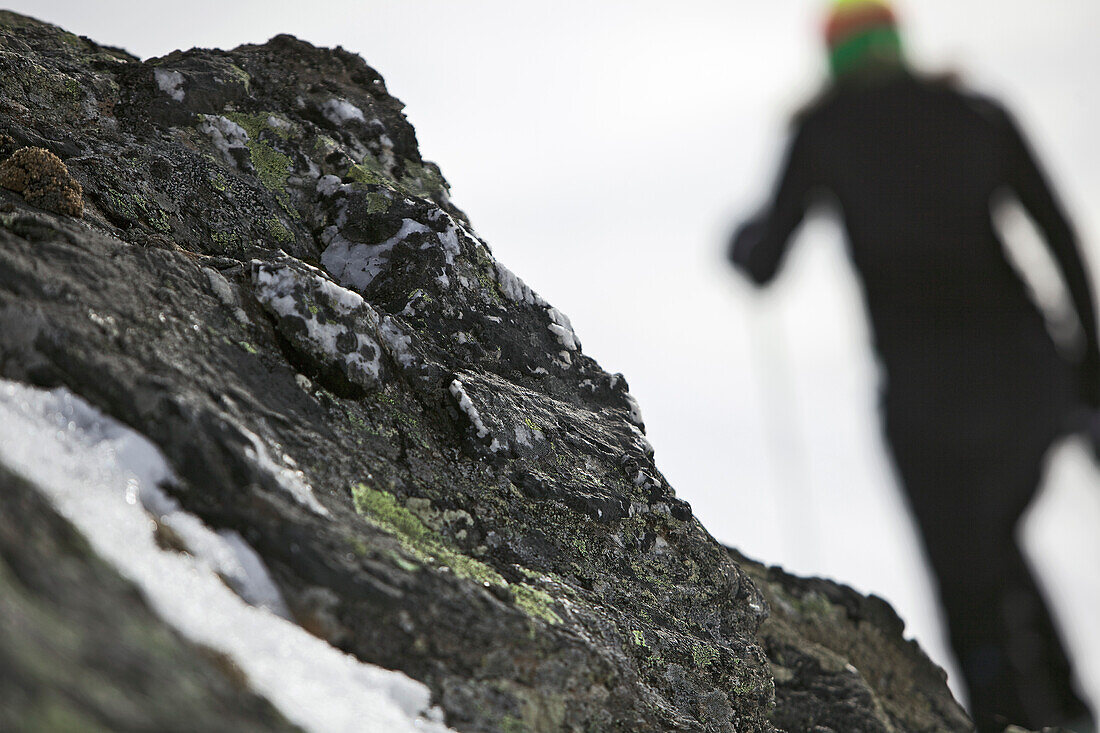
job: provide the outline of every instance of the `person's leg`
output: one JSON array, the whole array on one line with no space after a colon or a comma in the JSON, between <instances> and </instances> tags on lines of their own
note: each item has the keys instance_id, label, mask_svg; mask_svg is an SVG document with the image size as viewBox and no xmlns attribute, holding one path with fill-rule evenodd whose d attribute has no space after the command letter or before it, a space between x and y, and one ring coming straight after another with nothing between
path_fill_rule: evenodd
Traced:
<instances>
[{"instance_id":1,"label":"person's leg","mask_svg":"<svg viewBox=\"0 0 1100 733\"><path fill-rule=\"evenodd\" d=\"M937 581L952 644L970 694L970 709L980 732L1001 732L1006 722L1038 727L1067 722L1088 712L1072 689L1069 663L1044 601L1015 542L1014 529L1020 515L1037 488L1041 473L1042 451L1035 450L981 457L981 451L962 450L948 442L933 447L896 432L890 434L895 459Z\"/></svg>"},{"instance_id":2,"label":"person's leg","mask_svg":"<svg viewBox=\"0 0 1100 733\"><path fill-rule=\"evenodd\" d=\"M1070 666L1047 607L1009 530L976 522L971 526L974 533L986 533L986 540L975 538L973 543L958 535L956 543L929 541L929 554L939 581L941 599L946 613L951 641L967 684L973 716L981 731L1002 731L1007 723L1023 724L1032 728L1065 723L1087 715L1087 709L1073 691Z\"/></svg>"}]
</instances>

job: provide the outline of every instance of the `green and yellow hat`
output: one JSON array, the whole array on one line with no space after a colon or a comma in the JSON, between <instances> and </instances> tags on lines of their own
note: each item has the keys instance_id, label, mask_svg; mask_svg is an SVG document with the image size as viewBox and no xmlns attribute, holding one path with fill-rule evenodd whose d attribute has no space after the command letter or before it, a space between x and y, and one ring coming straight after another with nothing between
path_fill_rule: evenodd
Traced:
<instances>
[{"instance_id":1,"label":"green and yellow hat","mask_svg":"<svg viewBox=\"0 0 1100 733\"><path fill-rule=\"evenodd\" d=\"M895 14L890 5L883 0L839 0L833 4L825 26L825 38L829 54L830 67L835 78L842 77L869 65L897 65L902 59L900 35Z\"/></svg>"}]
</instances>

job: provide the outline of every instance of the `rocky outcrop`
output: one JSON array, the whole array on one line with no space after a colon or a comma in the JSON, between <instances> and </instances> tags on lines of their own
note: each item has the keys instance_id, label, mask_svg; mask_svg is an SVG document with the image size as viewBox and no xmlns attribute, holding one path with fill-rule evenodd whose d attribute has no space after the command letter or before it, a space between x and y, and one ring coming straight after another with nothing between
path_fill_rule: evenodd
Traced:
<instances>
[{"instance_id":1,"label":"rocky outcrop","mask_svg":"<svg viewBox=\"0 0 1100 733\"><path fill-rule=\"evenodd\" d=\"M758 638L766 651L776 687L776 708L772 720L778 728L789 731L860 731L882 733L896 731L936 733L973 730L972 723L947 689L945 673L928 659L915 642L903 640L903 623L886 601L874 596L864 596L847 587L823 579L794 577L778 568L767 568L731 550L731 554L761 590L770 610L769 618L758 628Z\"/></svg>"},{"instance_id":2,"label":"rocky outcrop","mask_svg":"<svg viewBox=\"0 0 1100 733\"><path fill-rule=\"evenodd\" d=\"M534 730L967 730L968 725L931 663L901 640L901 625L879 606L823 584L813 591L846 610L851 648L833 649L786 607L816 601L733 557L709 535L660 474L627 382L586 357L568 319L498 262L451 199L440 169L421 158L413 130L377 72L345 50L320 49L288 36L230 51L192 50L145 62L22 16L0 12L0 133L11 136L13 149L41 148L59 156L83 196L83 219L38 208L33 198L0 189L0 377L44 389L63 389L152 441L172 471L159 489L209 528L238 537L260 557L296 624L365 662L402 672L427 684L448 725L462 731ZM60 693L98 671L82 652L59 650L75 667L63 678L29 668L11 629L0 625L0 678L17 679L35 695ZM94 615L120 583L74 582L65 591L89 599L70 603L53 594L59 613ZM216 715L234 688L213 670L187 703ZM277 727L275 712L251 696L236 709L256 726ZM166 552L197 552L167 527L157 530ZM180 653L180 675L209 662L193 650ZM8 473L4 502L30 493ZM64 523L50 519L38 531L68 537ZM769 601L780 612L762 627ZM110 717L115 729L142 726Z\"/></svg>"}]
</instances>

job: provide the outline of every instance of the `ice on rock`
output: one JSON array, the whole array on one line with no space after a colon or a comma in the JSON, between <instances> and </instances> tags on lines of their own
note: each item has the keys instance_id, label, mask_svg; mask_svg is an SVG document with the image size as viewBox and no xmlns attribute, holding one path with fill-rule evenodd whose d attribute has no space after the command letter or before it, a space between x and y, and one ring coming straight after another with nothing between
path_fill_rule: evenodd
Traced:
<instances>
[{"instance_id":1,"label":"ice on rock","mask_svg":"<svg viewBox=\"0 0 1100 733\"><path fill-rule=\"evenodd\" d=\"M456 377L449 386L449 391L454 399L459 410L465 414L475 432L478 439L482 441L488 440L488 448L493 454L508 448L508 443L498 439L486 425L480 413L466 391L464 383Z\"/></svg>"},{"instance_id":2,"label":"ice on rock","mask_svg":"<svg viewBox=\"0 0 1100 733\"><path fill-rule=\"evenodd\" d=\"M257 300L281 322L284 318L294 323L294 328L283 334L297 347L305 350L321 363L337 365L348 380L368 389L378 387L383 375L383 352L400 368L414 368L420 362L411 337L395 317L378 313L361 295L332 281L321 271L301 262L268 264L255 259L252 263L252 274Z\"/></svg>"},{"instance_id":3,"label":"ice on rock","mask_svg":"<svg viewBox=\"0 0 1100 733\"><path fill-rule=\"evenodd\" d=\"M303 472L273 460L262 440L256 435L241 426L238 426L249 440L251 445L245 448L245 455L259 468L273 477L278 485L299 503L321 516L328 517L331 513L317 499Z\"/></svg>"},{"instance_id":4,"label":"ice on rock","mask_svg":"<svg viewBox=\"0 0 1100 733\"><path fill-rule=\"evenodd\" d=\"M579 341L567 316L557 309L552 307L548 307L547 312L551 322L548 327L551 332L555 334L562 346L569 351L577 351L580 347Z\"/></svg>"},{"instance_id":5,"label":"ice on rock","mask_svg":"<svg viewBox=\"0 0 1100 733\"><path fill-rule=\"evenodd\" d=\"M412 348L412 339L397 322L391 316L385 316L379 320L378 333L390 356L400 365L404 367L413 367L418 359Z\"/></svg>"},{"instance_id":6,"label":"ice on rock","mask_svg":"<svg viewBox=\"0 0 1100 733\"><path fill-rule=\"evenodd\" d=\"M629 407L629 415L631 422L638 426L644 425L640 405L634 397L628 393L624 394Z\"/></svg>"},{"instance_id":7,"label":"ice on rock","mask_svg":"<svg viewBox=\"0 0 1100 733\"><path fill-rule=\"evenodd\" d=\"M284 618L292 618L284 600L262 560L235 530L213 531L194 515L182 510L178 502L152 481L142 481L135 476L127 481L126 500L129 504L139 504L162 526L168 527L182 542L188 552L215 573L243 599L252 605L264 608ZM116 449L116 459L123 465L141 464L140 453L147 447L138 441L129 441ZM165 466L164 478L171 477Z\"/></svg>"},{"instance_id":8,"label":"ice on rock","mask_svg":"<svg viewBox=\"0 0 1100 733\"><path fill-rule=\"evenodd\" d=\"M495 262L497 281L505 297L514 303L524 303L544 308L550 320L548 328L567 351L577 351L580 347L580 343L567 316L557 309L551 306L522 280L499 262ZM560 362L567 367L571 361L566 353Z\"/></svg>"},{"instance_id":9,"label":"ice on rock","mask_svg":"<svg viewBox=\"0 0 1100 733\"><path fill-rule=\"evenodd\" d=\"M97 553L140 587L153 609L186 637L227 655L245 674L252 689L268 698L289 720L308 731L335 733L382 730L398 733L443 733L448 730L430 708L429 688L403 675L359 662L280 616L282 600L259 558L235 532L214 532L157 487L173 476L162 454L147 439L102 413L63 388L47 391L0 379L0 461L38 487L56 507L87 538ZM177 531L195 554L185 554L164 550L157 545L151 514ZM228 575L246 589L239 596L221 580ZM241 598L251 596L254 606Z\"/></svg>"}]
</instances>

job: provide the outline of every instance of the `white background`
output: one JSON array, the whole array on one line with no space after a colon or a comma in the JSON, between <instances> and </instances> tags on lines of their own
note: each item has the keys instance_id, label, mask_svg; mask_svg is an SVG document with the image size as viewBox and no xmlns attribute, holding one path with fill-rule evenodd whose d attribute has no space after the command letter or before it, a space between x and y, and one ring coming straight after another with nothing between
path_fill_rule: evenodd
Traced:
<instances>
[{"instance_id":1,"label":"white background","mask_svg":"<svg viewBox=\"0 0 1100 733\"><path fill-rule=\"evenodd\" d=\"M653 2L649 0L563 0L539 4L514 0L414 0L323 2L150 2L35 0L8 6L147 58L190 46L230 47L287 31L319 45L341 45L364 56L406 106L426 157L440 163L455 198L504 263L571 317L586 350L609 371L624 371L642 407L659 466L715 537L769 563L835 578L890 600L934 659L949 666L930 587L880 439L875 408L875 371L855 284L832 224L807 226L779 284L763 296L733 277L722 260L723 243L734 221L762 202L770 189L789 115L825 78L819 31L823 4L807 0ZM1093 262L1100 260L1100 147L1096 142L1100 64L1100 4L1094 0L912 0L899 6L911 55L922 69L958 69L972 85L1000 96L1017 112L1062 192ZM1024 527L1028 546L1057 598L1090 696L1100 700L1100 479L1078 447L1060 451L1041 501Z\"/></svg>"}]
</instances>

